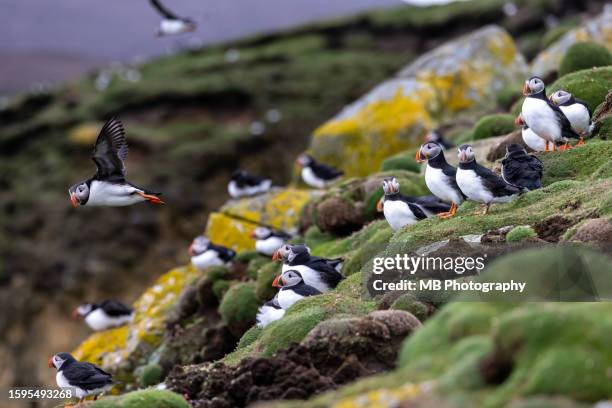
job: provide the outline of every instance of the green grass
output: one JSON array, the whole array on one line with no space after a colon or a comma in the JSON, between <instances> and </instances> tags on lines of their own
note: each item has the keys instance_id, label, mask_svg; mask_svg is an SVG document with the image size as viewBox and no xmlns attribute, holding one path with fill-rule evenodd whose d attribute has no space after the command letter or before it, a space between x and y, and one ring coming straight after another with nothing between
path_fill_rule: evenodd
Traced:
<instances>
[{"instance_id":1,"label":"green grass","mask_svg":"<svg viewBox=\"0 0 612 408\"><path fill-rule=\"evenodd\" d=\"M167 391L148 389L128 393L124 395L105 397L87 406L94 408L189 408L190 406L183 397L178 394Z\"/></svg>"}]
</instances>

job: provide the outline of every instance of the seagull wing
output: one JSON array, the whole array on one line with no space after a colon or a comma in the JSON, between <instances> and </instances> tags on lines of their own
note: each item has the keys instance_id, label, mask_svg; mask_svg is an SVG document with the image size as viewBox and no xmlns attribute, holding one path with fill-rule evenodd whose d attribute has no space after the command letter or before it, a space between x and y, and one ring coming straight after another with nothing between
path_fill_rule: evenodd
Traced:
<instances>
[{"instance_id":1,"label":"seagull wing","mask_svg":"<svg viewBox=\"0 0 612 408\"><path fill-rule=\"evenodd\" d=\"M93 151L92 158L97 167L96 179L112 179L116 181L124 181L125 171L124 161L128 153L128 148L124 129L122 123L116 119L112 118L106 122L99 134Z\"/></svg>"},{"instance_id":2,"label":"seagull wing","mask_svg":"<svg viewBox=\"0 0 612 408\"><path fill-rule=\"evenodd\" d=\"M150 0L151 5L165 18L175 20L180 18L177 16L169 10L164 6L163 6L159 0Z\"/></svg>"}]
</instances>

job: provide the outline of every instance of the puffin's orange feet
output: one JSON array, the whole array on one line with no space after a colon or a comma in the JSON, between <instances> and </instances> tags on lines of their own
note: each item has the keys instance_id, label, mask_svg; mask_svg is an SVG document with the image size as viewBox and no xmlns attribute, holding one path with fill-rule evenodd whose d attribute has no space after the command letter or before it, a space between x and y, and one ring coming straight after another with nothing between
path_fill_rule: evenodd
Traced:
<instances>
[{"instance_id":1,"label":"puffin's orange feet","mask_svg":"<svg viewBox=\"0 0 612 408\"><path fill-rule=\"evenodd\" d=\"M449 211L447 212L441 213L437 215L442 219L447 219L453 217L456 213L457 209L457 205L453 202Z\"/></svg>"},{"instance_id":2,"label":"puffin's orange feet","mask_svg":"<svg viewBox=\"0 0 612 408\"><path fill-rule=\"evenodd\" d=\"M142 192L136 192L147 201L153 204L157 204L164 205L165 203L158 197L154 195L146 194Z\"/></svg>"},{"instance_id":3,"label":"puffin's orange feet","mask_svg":"<svg viewBox=\"0 0 612 408\"><path fill-rule=\"evenodd\" d=\"M572 149L572 146L568 143L564 144L564 145L559 147L558 150L559 151L564 151Z\"/></svg>"},{"instance_id":4,"label":"puffin's orange feet","mask_svg":"<svg viewBox=\"0 0 612 408\"><path fill-rule=\"evenodd\" d=\"M577 143L576 147L581 146L585 144L584 142L584 138L585 137L581 136L578 143Z\"/></svg>"}]
</instances>

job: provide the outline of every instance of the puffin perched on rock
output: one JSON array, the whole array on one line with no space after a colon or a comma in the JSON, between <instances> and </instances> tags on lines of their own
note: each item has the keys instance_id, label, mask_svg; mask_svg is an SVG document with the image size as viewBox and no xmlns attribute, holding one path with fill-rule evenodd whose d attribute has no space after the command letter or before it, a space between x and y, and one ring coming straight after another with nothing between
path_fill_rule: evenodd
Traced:
<instances>
[{"instance_id":1,"label":"puffin perched on rock","mask_svg":"<svg viewBox=\"0 0 612 408\"><path fill-rule=\"evenodd\" d=\"M290 270L294 270L300 273L306 284L315 288L321 292L326 292L336 287L340 281L344 278L339 271L342 268L343 258L332 259L328 259L312 256L308 247L304 245L290 245L286 244L279 248L274 254L272 260L283 260L282 272L284 273Z\"/></svg>"},{"instance_id":2,"label":"puffin perched on rock","mask_svg":"<svg viewBox=\"0 0 612 408\"><path fill-rule=\"evenodd\" d=\"M258 312L256 316L257 327L261 328L265 327L274 321L281 319L285 315L285 311L279 304L277 296L276 295L273 299L268 301L258 309Z\"/></svg>"},{"instance_id":3,"label":"puffin perched on rock","mask_svg":"<svg viewBox=\"0 0 612 408\"><path fill-rule=\"evenodd\" d=\"M314 188L322 189L336 181L343 175L343 172L332 167L315 161L312 157L306 154L303 154L298 157L297 162L302 168L301 173L301 177L306 184Z\"/></svg>"},{"instance_id":4,"label":"puffin perched on rock","mask_svg":"<svg viewBox=\"0 0 612 408\"><path fill-rule=\"evenodd\" d=\"M251 234L251 238L256 239L256 251L260 254L266 256L272 256L279 248L285 244L287 240L291 238L290 235L283 232L275 231L266 227L257 227Z\"/></svg>"},{"instance_id":5,"label":"puffin perched on rock","mask_svg":"<svg viewBox=\"0 0 612 408\"><path fill-rule=\"evenodd\" d=\"M416 154L416 159L419 163L427 161L425 176L425 181L427 186L432 193L441 200L452 205L448 212L437 214L442 218L447 218L455 215L458 207L464 200L464 196L457 184L456 179L456 175L457 169L449 164L446 160L441 145L431 142L422 145Z\"/></svg>"},{"instance_id":6,"label":"puffin perched on rock","mask_svg":"<svg viewBox=\"0 0 612 408\"><path fill-rule=\"evenodd\" d=\"M105 300L99 303L87 303L79 305L73 312L73 318L81 317L92 330L97 331L105 330L111 328L120 326L131 321L134 315L134 311L132 308L114 300Z\"/></svg>"},{"instance_id":7,"label":"puffin perched on rock","mask_svg":"<svg viewBox=\"0 0 612 408\"><path fill-rule=\"evenodd\" d=\"M195 31L197 27L196 23L192 20L188 18L183 18L179 17L163 6L159 0L150 0L150 2L153 7L162 17L157 35L161 36L178 34Z\"/></svg>"},{"instance_id":8,"label":"puffin perched on rock","mask_svg":"<svg viewBox=\"0 0 612 408\"><path fill-rule=\"evenodd\" d=\"M124 162L128 154L128 148L124 129L121 122L114 118L107 121L97 137L92 156L97 168L96 174L91 178L69 187L69 195L73 206L126 206L145 201L155 204L165 204L159 197L159 193L155 193L136 186L125 179L125 167Z\"/></svg>"},{"instance_id":9,"label":"puffin perched on rock","mask_svg":"<svg viewBox=\"0 0 612 408\"><path fill-rule=\"evenodd\" d=\"M520 192L520 189L507 183L500 177L485 167L480 165L476 161L472 147L466 144L464 144L458 147L460 161L456 176L456 180L459 187L463 193L468 199L485 204L485 208L481 215L487 214L492 203L499 203L508 202L515 198Z\"/></svg>"},{"instance_id":10,"label":"puffin perched on rock","mask_svg":"<svg viewBox=\"0 0 612 408\"><path fill-rule=\"evenodd\" d=\"M228 248L218 245L213 244L209 239L202 235L195 237L189 249L189 253L191 257L191 262L197 269L202 270L214 266L222 266L229 262L236 256L236 252Z\"/></svg>"},{"instance_id":11,"label":"puffin perched on rock","mask_svg":"<svg viewBox=\"0 0 612 408\"><path fill-rule=\"evenodd\" d=\"M560 142L565 138L574 138L579 139L580 137L572 128L571 123L560 108L551 102L546 96L546 92L544 83L542 79L534 76L527 80L524 85L523 93L526 97L523 103L521 113L522 120L539 136L546 140L545 151L555 150L556 143Z\"/></svg>"},{"instance_id":12,"label":"puffin perched on rock","mask_svg":"<svg viewBox=\"0 0 612 408\"><path fill-rule=\"evenodd\" d=\"M86 362L79 362L69 353L62 352L57 354L50 358L48 362L49 368L53 368L57 369L56 382L59 388L70 388L74 389L79 400L80 405L87 396L94 395L94 399L97 399L98 395L110 389L113 384L112 375L93 364Z\"/></svg>"},{"instance_id":13,"label":"puffin perched on rock","mask_svg":"<svg viewBox=\"0 0 612 408\"><path fill-rule=\"evenodd\" d=\"M592 113L586 102L580 99L576 98L570 93L564 90L559 90L552 94L549 99L552 103L560 108L570 122L572 128L580 137L579 145L585 143L583 139L591 134L592 130L591 119Z\"/></svg>"},{"instance_id":14,"label":"puffin perched on rock","mask_svg":"<svg viewBox=\"0 0 612 408\"><path fill-rule=\"evenodd\" d=\"M383 180L384 197L378 203L377 209L383 212L386 219L393 230L397 230L406 225L413 224L423 219L437 215L450 213L451 206L434 196L411 197L400 194L400 185L396 178L393 177Z\"/></svg>"},{"instance_id":15,"label":"puffin perched on rock","mask_svg":"<svg viewBox=\"0 0 612 408\"><path fill-rule=\"evenodd\" d=\"M277 295L277 300L282 309L286 310L298 301L306 297L318 295L322 293L317 288L306 283L301 273L296 270L289 270L274 279L273 286L281 288L280 289Z\"/></svg>"},{"instance_id":16,"label":"puffin perched on rock","mask_svg":"<svg viewBox=\"0 0 612 408\"><path fill-rule=\"evenodd\" d=\"M535 156L529 155L521 145L517 144L511 144L506 147L506 154L502 162L502 166L501 171L503 180L507 183L524 191L537 189L542 187L541 181L543 174L543 163Z\"/></svg>"},{"instance_id":17,"label":"puffin perched on rock","mask_svg":"<svg viewBox=\"0 0 612 408\"><path fill-rule=\"evenodd\" d=\"M233 173L230 181L228 184L228 192L232 198L238 198L248 196L252 196L269 191L272 185L272 180L253 175L243 170L238 170Z\"/></svg>"},{"instance_id":18,"label":"puffin perched on rock","mask_svg":"<svg viewBox=\"0 0 612 408\"><path fill-rule=\"evenodd\" d=\"M439 129L432 129L426 136L426 142L435 143L441 146L445 149L448 149L455 146L451 143L452 142L447 141L442 133Z\"/></svg>"}]
</instances>

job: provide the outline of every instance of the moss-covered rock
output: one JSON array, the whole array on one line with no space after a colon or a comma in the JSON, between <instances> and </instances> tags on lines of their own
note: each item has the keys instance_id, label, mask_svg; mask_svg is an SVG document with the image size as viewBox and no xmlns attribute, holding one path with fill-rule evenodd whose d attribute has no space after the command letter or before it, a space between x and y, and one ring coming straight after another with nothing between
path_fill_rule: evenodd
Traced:
<instances>
[{"instance_id":1,"label":"moss-covered rock","mask_svg":"<svg viewBox=\"0 0 612 408\"><path fill-rule=\"evenodd\" d=\"M573 179L583 180L589 178L603 166L607 164L612 156L612 142L608 141L594 141L584 146L560 153L555 152L548 154L541 154L537 156L543 161L544 167L544 174L542 182L545 186L558 181Z\"/></svg>"},{"instance_id":2,"label":"moss-covered rock","mask_svg":"<svg viewBox=\"0 0 612 408\"><path fill-rule=\"evenodd\" d=\"M162 368L159 364L151 363L144 366L142 366L136 369L135 374L141 387L147 387L152 386L157 384L161 381L162 375Z\"/></svg>"},{"instance_id":3,"label":"moss-covered rock","mask_svg":"<svg viewBox=\"0 0 612 408\"><path fill-rule=\"evenodd\" d=\"M190 406L181 395L168 391L149 389L131 392L124 395L105 397L88 405L93 408L181 408L189 408Z\"/></svg>"},{"instance_id":4,"label":"moss-covered rock","mask_svg":"<svg viewBox=\"0 0 612 408\"><path fill-rule=\"evenodd\" d=\"M612 53L605 47L599 44L591 42L579 42L571 46L563 57L560 64L559 71L559 75L562 76L575 71L597 67L612 65Z\"/></svg>"},{"instance_id":5,"label":"moss-covered rock","mask_svg":"<svg viewBox=\"0 0 612 408\"><path fill-rule=\"evenodd\" d=\"M589 106L591 110L595 110L598 105L603 102L607 94L612 87L612 67L603 67L583 70L571 73L560 78L547 88L547 92L551 94L558 90L562 89L571 93L576 97L585 100Z\"/></svg>"},{"instance_id":6,"label":"moss-covered rock","mask_svg":"<svg viewBox=\"0 0 612 408\"><path fill-rule=\"evenodd\" d=\"M421 166L415 159L416 149L413 149L397 154L387 158L383 161L381 166L380 171L387 172L397 170L404 170L413 172L420 173Z\"/></svg>"},{"instance_id":7,"label":"moss-covered rock","mask_svg":"<svg viewBox=\"0 0 612 408\"><path fill-rule=\"evenodd\" d=\"M506 114L496 114L492 115L488 115L481 118L476 124L471 134L471 140L479 140L491 137L504 135L510 133L515 129L514 118L512 115Z\"/></svg>"},{"instance_id":8,"label":"moss-covered rock","mask_svg":"<svg viewBox=\"0 0 612 408\"><path fill-rule=\"evenodd\" d=\"M247 329L255 323L255 318L260 302L256 295L254 282L242 282L231 286L228 291L224 295L218 310L224 323L229 327L231 332L238 337L242 335Z\"/></svg>"},{"instance_id":9,"label":"moss-covered rock","mask_svg":"<svg viewBox=\"0 0 612 408\"><path fill-rule=\"evenodd\" d=\"M270 262L260 267L257 271L256 284L256 288L255 292L258 298L261 302L265 302L273 297L277 290L272 285L274 278L281 272L282 264L278 262Z\"/></svg>"},{"instance_id":10,"label":"moss-covered rock","mask_svg":"<svg viewBox=\"0 0 612 408\"><path fill-rule=\"evenodd\" d=\"M520 242L526 239L531 238L537 237L537 234L534 229L530 226L518 226L510 230L506 236L506 241L509 243L515 243Z\"/></svg>"}]
</instances>

